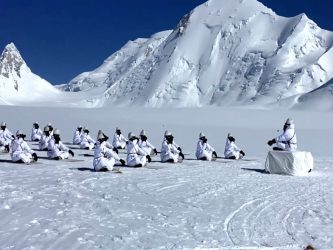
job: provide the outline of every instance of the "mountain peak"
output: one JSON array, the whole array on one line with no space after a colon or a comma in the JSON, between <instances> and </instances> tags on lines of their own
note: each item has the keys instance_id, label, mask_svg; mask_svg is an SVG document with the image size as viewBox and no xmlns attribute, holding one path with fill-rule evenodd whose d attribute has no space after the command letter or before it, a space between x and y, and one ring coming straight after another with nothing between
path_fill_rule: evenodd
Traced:
<instances>
[{"instance_id":1,"label":"mountain peak","mask_svg":"<svg viewBox=\"0 0 333 250\"><path fill-rule=\"evenodd\" d=\"M20 78L20 70L23 65L25 65L25 62L22 57L18 50L14 44L15 43L11 43L7 45L6 45L0 57L0 75L4 75L7 79L11 73L16 73Z\"/></svg>"}]
</instances>

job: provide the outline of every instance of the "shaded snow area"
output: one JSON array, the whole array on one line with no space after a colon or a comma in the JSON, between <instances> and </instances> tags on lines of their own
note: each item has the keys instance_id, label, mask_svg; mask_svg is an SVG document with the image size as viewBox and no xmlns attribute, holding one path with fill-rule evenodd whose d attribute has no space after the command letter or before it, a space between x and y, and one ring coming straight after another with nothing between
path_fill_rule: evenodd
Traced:
<instances>
[{"instance_id":1,"label":"shaded snow area","mask_svg":"<svg viewBox=\"0 0 333 250\"><path fill-rule=\"evenodd\" d=\"M20 165L7 162L9 155L0 154L0 244L3 249L181 249L185 248L252 249L302 249L309 244L321 249L333 249L333 168L332 147L331 143L333 118L330 113L316 113L296 111L268 111L206 108L200 109L81 109L0 107L2 119L7 121L8 127L13 132L20 128L29 135L33 121L37 120L43 125L50 122L61 131L63 142L70 142L77 124L88 126L94 139L99 128L111 137L117 125L126 136L129 131L139 132L144 127L151 142L159 149L165 128L171 130L186 155L186 160L180 164L162 164L156 156L147 167L140 169L121 167L123 174L91 172L93 158L82 155L93 152L75 149L76 159L84 160L80 162L51 161L45 158L46 152L36 152L41 158L36 165ZM314 171L305 177L295 177L267 174L263 172L265 157L268 151L267 140L275 136L287 117L292 117L295 121L300 150L306 150L313 153L315 160ZM219 159L215 162L203 162L193 159L199 131L203 131L220 156L223 152L226 134L231 131L236 138L236 142L247 154L243 161L234 161ZM36 143L29 142L32 148L37 148ZM121 159L126 155L121 151Z\"/></svg>"}]
</instances>

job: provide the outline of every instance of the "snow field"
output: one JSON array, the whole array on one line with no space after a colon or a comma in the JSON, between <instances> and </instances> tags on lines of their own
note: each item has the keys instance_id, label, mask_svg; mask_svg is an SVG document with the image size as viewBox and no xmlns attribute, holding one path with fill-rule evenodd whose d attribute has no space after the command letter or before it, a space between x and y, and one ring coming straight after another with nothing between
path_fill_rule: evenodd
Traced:
<instances>
[{"instance_id":1,"label":"snow field","mask_svg":"<svg viewBox=\"0 0 333 250\"><path fill-rule=\"evenodd\" d=\"M72 163L45 159L46 152L36 152L41 158L39 164L27 165L0 162L0 245L5 249L152 249L174 248L265 249L301 249L310 243L320 249L329 249L333 247L333 226L332 167L333 159L329 142L332 135L332 116L328 113L322 113L233 109L156 109L130 108L91 109L87 110L50 108L0 107L1 117L13 132L20 128L29 135L32 124L36 119L42 125L50 122L61 130L63 142L69 142L77 125L88 125L94 138L99 128L111 136L116 126L121 127L125 136L132 129L138 133L143 127L147 132L150 140L159 150L165 128L174 132L176 141L182 146L187 158L182 164L161 164L156 156L146 169L121 168L123 174L91 172L93 158L82 156L88 151L74 150L77 158L85 161ZM313 152L315 159L315 170L307 177L292 177L266 174L262 172L268 147L264 145L289 116L294 118L300 148ZM233 133L239 146L243 147L250 161L229 161L220 159L216 162L202 162L194 160L195 144L200 131L204 132L218 153L222 155L227 131ZM8 160L10 155L0 154L1 161ZM37 148L36 143L28 142L33 148ZM120 156L125 159L123 151Z\"/></svg>"}]
</instances>

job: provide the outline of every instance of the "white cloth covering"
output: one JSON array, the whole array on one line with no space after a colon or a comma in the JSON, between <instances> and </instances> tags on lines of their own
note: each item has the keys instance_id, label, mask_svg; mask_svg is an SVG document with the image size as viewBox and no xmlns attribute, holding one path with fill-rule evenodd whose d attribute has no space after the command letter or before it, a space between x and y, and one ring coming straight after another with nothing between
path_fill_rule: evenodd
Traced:
<instances>
[{"instance_id":1,"label":"white cloth covering","mask_svg":"<svg viewBox=\"0 0 333 250\"><path fill-rule=\"evenodd\" d=\"M266 159L265 166L266 171L272 174L279 174L297 176L303 176L308 174L310 170L312 170L314 165L313 160L313 155L309 152L293 151L295 152L279 151L269 151Z\"/></svg>"}]
</instances>

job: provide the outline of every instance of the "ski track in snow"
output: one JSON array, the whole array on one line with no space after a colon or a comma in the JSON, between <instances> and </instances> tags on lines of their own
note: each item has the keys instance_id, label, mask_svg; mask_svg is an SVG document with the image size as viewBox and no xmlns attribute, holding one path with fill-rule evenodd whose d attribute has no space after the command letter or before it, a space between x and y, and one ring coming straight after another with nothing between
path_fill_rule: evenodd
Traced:
<instances>
[{"instance_id":1,"label":"ski track in snow","mask_svg":"<svg viewBox=\"0 0 333 250\"><path fill-rule=\"evenodd\" d=\"M198 161L186 161L181 164L164 164L156 162L150 164L154 169L145 168L141 169L121 168L124 174L98 173L88 171L92 164L92 158L77 157L86 161L71 163L41 159L39 164L29 166L8 163L0 164L0 216L0 244L3 249L95 249L190 248L255 249L299 249L310 243L323 248L331 248L333 244L333 226L332 169L333 159L321 159L315 162L315 170L309 177L293 177L263 174L257 171L263 168L264 158L256 162L222 162L206 163ZM77 156L86 152L81 150L75 150ZM9 155L1 155L2 159L9 159Z\"/></svg>"}]
</instances>

